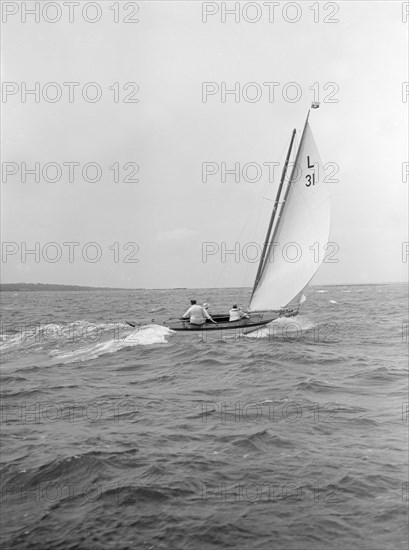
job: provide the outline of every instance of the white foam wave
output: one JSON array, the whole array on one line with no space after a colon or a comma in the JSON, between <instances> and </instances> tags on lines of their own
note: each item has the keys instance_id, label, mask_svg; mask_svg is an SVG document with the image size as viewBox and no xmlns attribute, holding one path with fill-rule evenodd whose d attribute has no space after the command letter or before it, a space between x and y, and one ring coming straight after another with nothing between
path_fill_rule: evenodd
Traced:
<instances>
[{"instance_id":1,"label":"white foam wave","mask_svg":"<svg viewBox=\"0 0 409 550\"><path fill-rule=\"evenodd\" d=\"M64 361L71 361L91 359L107 353L112 353L129 346L159 344L167 343L166 336L173 332L169 328L153 324L138 326L131 334L129 325L122 323L95 323L84 320L76 321L62 324L54 323L13 326L14 333L2 334L0 348L2 352L13 352L21 347L26 350L42 352L46 351L50 357Z\"/></svg>"},{"instance_id":2,"label":"white foam wave","mask_svg":"<svg viewBox=\"0 0 409 550\"><path fill-rule=\"evenodd\" d=\"M60 352L60 350L52 351L49 353L55 360L62 361L67 363L79 361L86 361L110 353L114 353L128 347L142 345L163 344L167 344L166 337L175 332L168 328L158 325L147 325L136 328L132 333L117 339L109 339L105 341L92 344L87 346L83 346L74 350Z\"/></svg>"},{"instance_id":3,"label":"white foam wave","mask_svg":"<svg viewBox=\"0 0 409 550\"><path fill-rule=\"evenodd\" d=\"M121 343L113 339L87 346L71 351L61 352L59 350L50 352L50 356L51 356L58 361L69 363L77 361L84 361L97 358L102 355L115 352L124 347Z\"/></svg>"},{"instance_id":4,"label":"white foam wave","mask_svg":"<svg viewBox=\"0 0 409 550\"><path fill-rule=\"evenodd\" d=\"M245 335L250 338L291 338L295 339L303 332L312 329L315 325L315 323L305 316L300 315L296 317L281 317L264 326L260 327Z\"/></svg>"},{"instance_id":5,"label":"white foam wave","mask_svg":"<svg viewBox=\"0 0 409 550\"><path fill-rule=\"evenodd\" d=\"M170 329L160 325L152 324L150 325L146 325L138 328L131 334L126 337L124 341L127 345L146 345L163 343L167 343L166 337L175 332Z\"/></svg>"},{"instance_id":6,"label":"white foam wave","mask_svg":"<svg viewBox=\"0 0 409 550\"><path fill-rule=\"evenodd\" d=\"M14 333L1 335L1 348L3 351L23 345L26 347L41 346L48 344L52 346L85 342L92 343L110 335L117 338L124 328L128 328L128 326L122 323L97 323L84 320L79 320L62 324L56 323L19 324L9 328L14 328Z\"/></svg>"}]
</instances>

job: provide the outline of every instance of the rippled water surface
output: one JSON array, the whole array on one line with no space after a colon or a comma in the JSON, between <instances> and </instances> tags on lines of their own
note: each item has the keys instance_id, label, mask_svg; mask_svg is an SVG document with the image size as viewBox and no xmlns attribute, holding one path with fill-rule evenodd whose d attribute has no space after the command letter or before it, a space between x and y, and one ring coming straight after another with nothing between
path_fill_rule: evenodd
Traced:
<instances>
[{"instance_id":1,"label":"rippled water surface","mask_svg":"<svg viewBox=\"0 0 409 550\"><path fill-rule=\"evenodd\" d=\"M405 414L408 399L407 338L407 298L405 285L311 287L299 317L276 321L253 334L175 334L161 324L164 319L185 312L192 297L211 303L211 311L225 311L235 302L248 303L248 289L155 290L72 292L4 292L2 328L2 548L40 549L218 549L405 549L408 545L407 512L407 420ZM135 331L124 323L127 319L140 323Z\"/></svg>"}]
</instances>

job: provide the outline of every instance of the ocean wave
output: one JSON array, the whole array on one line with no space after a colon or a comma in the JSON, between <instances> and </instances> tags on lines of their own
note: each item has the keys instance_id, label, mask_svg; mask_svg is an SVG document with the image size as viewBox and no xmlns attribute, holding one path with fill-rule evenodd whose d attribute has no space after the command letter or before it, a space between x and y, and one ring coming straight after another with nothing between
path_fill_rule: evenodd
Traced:
<instances>
[{"instance_id":1,"label":"ocean wave","mask_svg":"<svg viewBox=\"0 0 409 550\"><path fill-rule=\"evenodd\" d=\"M157 325L147 325L136 328L131 334L124 336L122 334L120 339L111 339L75 349L76 350L63 350L65 351L56 350L49 353L56 361L60 361L64 363L69 362L86 361L97 358L104 355L115 353L124 349L136 346L146 346L156 344L168 344L166 337L174 333L171 329Z\"/></svg>"},{"instance_id":2,"label":"ocean wave","mask_svg":"<svg viewBox=\"0 0 409 550\"><path fill-rule=\"evenodd\" d=\"M289 318L285 317L280 317L264 326L257 328L246 334L246 338L269 338L274 337L287 339L297 337L307 331L312 329L317 325L310 319L302 314L298 316Z\"/></svg>"},{"instance_id":3,"label":"ocean wave","mask_svg":"<svg viewBox=\"0 0 409 550\"><path fill-rule=\"evenodd\" d=\"M79 320L62 324L61 323L31 324L24 323L2 335L2 342L0 350L5 351L18 347L28 350L43 349L52 349L58 346L74 345L78 343L87 342L95 342L99 341L110 334L117 337L125 329L129 329L128 325L121 323L97 323L85 320Z\"/></svg>"},{"instance_id":4,"label":"ocean wave","mask_svg":"<svg viewBox=\"0 0 409 550\"><path fill-rule=\"evenodd\" d=\"M302 391L311 391L320 393L321 392L328 392L337 391L341 388L338 385L332 384L327 381L320 380L312 378L298 383L296 386L297 390Z\"/></svg>"}]
</instances>

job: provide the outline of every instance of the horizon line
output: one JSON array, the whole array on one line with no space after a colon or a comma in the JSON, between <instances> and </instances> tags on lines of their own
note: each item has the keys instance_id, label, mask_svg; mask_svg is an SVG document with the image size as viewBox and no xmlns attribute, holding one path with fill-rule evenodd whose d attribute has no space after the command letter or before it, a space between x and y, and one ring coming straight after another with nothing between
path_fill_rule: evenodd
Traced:
<instances>
[{"instance_id":1,"label":"horizon line","mask_svg":"<svg viewBox=\"0 0 409 550\"><path fill-rule=\"evenodd\" d=\"M0 291L4 287L14 285L41 286L77 287L92 290L151 290L180 290L221 289L242 289L246 288L251 289L251 286L234 286L212 287L131 287L127 288L121 287L97 286L78 284L56 283L34 283L19 282L15 283L0 283ZM309 286L311 287L351 286L379 285L396 284L407 284L409 281L386 281L388 282L354 283L335 283L315 284Z\"/></svg>"}]
</instances>

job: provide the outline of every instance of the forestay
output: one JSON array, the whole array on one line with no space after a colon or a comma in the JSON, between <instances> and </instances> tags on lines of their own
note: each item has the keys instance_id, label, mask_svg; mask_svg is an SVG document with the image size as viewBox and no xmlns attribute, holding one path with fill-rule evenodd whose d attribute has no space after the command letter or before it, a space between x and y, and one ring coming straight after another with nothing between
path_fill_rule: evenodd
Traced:
<instances>
[{"instance_id":1,"label":"forestay","mask_svg":"<svg viewBox=\"0 0 409 550\"><path fill-rule=\"evenodd\" d=\"M262 272L251 299L249 310L254 311L278 309L287 305L308 283L314 275L323 261L325 246L329 238L330 220L330 199L328 185L324 182L325 172L307 119L288 185L280 199L282 206L272 231L271 242L262 267Z\"/></svg>"}]
</instances>

